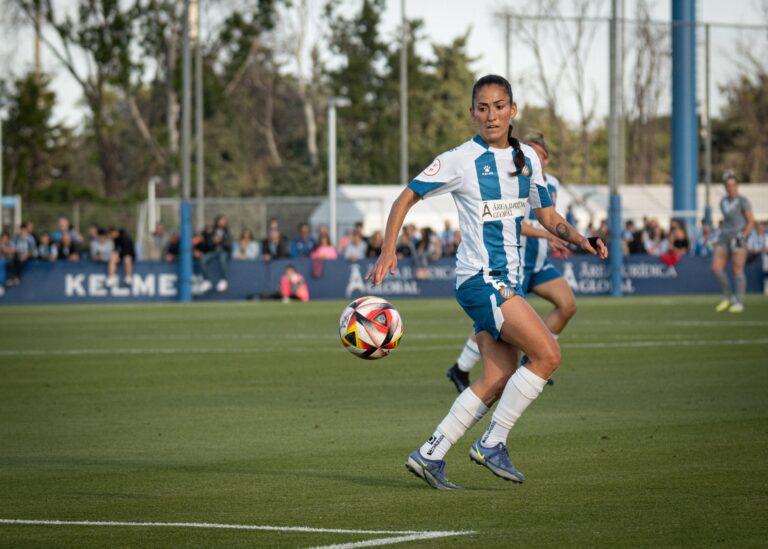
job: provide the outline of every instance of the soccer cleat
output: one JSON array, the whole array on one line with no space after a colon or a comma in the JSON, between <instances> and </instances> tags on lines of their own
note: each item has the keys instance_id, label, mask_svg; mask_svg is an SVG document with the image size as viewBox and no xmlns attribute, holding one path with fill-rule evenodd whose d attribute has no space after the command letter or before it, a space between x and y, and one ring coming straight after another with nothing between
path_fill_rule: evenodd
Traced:
<instances>
[{"instance_id":1,"label":"soccer cleat","mask_svg":"<svg viewBox=\"0 0 768 549\"><path fill-rule=\"evenodd\" d=\"M457 364L455 364L447 370L446 375L450 381L454 384L458 392L461 393L468 388L470 384L469 379L469 373L463 371L459 369Z\"/></svg>"},{"instance_id":2,"label":"soccer cleat","mask_svg":"<svg viewBox=\"0 0 768 549\"><path fill-rule=\"evenodd\" d=\"M723 312L727 310L731 307L732 304L730 300L726 299L724 299L715 308L716 312Z\"/></svg>"},{"instance_id":3,"label":"soccer cleat","mask_svg":"<svg viewBox=\"0 0 768 549\"><path fill-rule=\"evenodd\" d=\"M445 470L446 462L443 460L430 460L422 457L418 449L410 454L404 466L416 476L422 479L431 487L440 490L461 490L462 488L450 482L445 475Z\"/></svg>"},{"instance_id":4,"label":"soccer cleat","mask_svg":"<svg viewBox=\"0 0 768 549\"><path fill-rule=\"evenodd\" d=\"M740 303L734 303L730 306L729 311L731 313L742 313L744 310L744 306Z\"/></svg>"},{"instance_id":5,"label":"soccer cleat","mask_svg":"<svg viewBox=\"0 0 768 549\"><path fill-rule=\"evenodd\" d=\"M485 448L479 439L472 444L469 452L471 460L478 464L486 467L495 475L506 480L512 481L516 483L523 483L525 479L524 475L514 467L510 460L506 446L502 443L497 444L494 448Z\"/></svg>"}]
</instances>

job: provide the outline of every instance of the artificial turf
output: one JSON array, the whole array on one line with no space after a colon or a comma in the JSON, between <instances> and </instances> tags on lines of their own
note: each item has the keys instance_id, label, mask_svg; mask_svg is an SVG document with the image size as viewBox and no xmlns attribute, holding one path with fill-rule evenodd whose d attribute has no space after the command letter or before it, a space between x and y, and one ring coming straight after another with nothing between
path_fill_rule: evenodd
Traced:
<instances>
[{"instance_id":1,"label":"artificial turf","mask_svg":"<svg viewBox=\"0 0 768 549\"><path fill-rule=\"evenodd\" d=\"M407 328L401 346L388 358L372 362L359 360L342 349L336 327L343 303L214 303L194 305L3 307L0 311L0 519L191 522L386 530L473 530L475 535L414 542L413 546L437 547L586 546L764 546L768 538L768 297L752 296L744 314L715 313L712 297L578 299L578 314L561 339L564 362L555 379L512 431L509 443L514 464L528 476L523 486L504 482L469 461L466 450L487 424L485 419L448 453L448 475L464 492L437 492L406 472L403 462L431 433L457 395L443 374L455 359L469 330L469 321L452 300L395 301ZM218 530L182 528L0 525L1 546L245 546L302 547L369 540L383 535Z\"/></svg>"}]
</instances>

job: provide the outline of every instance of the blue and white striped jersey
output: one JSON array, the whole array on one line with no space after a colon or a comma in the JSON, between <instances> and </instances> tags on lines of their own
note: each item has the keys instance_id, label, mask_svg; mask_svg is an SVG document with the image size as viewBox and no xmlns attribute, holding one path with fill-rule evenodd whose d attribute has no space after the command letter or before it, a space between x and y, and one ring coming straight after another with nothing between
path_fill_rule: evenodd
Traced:
<instances>
[{"instance_id":1,"label":"blue and white striped jersey","mask_svg":"<svg viewBox=\"0 0 768 549\"><path fill-rule=\"evenodd\" d=\"M546 263L548 252L548 242L546 238L530 238L523 236L521 238L521 245L523 249L523 259L524 269L536 272L542 269ZM556 177L550 174L545 174L544 178L553 206L556 206L557 195L559 191L560 183ZM536 218L535 213L529 205L526 212L526 222L535 227L543 228Z\"/></svg>"},{"instance_id":2,"label":"blue and white striped jersey","mask_svg":"<svg viewBox=\"0 0 768 549\"><path fill-rule=\"evenodd\" d=\"M488 281L492 277L506 277L518 284L522 282L522 254L520 246L521 227L525 214L527 203L532 208L548 207L552 203L543 178L539 159L534 150L526 145L520 145L525 156L526 169L518 176L511 175L515 170L512 147L501 149L491 147L478 135L471 140L440 155L425 170L409 183L408 187L423 198L451 192L457 208L462 241L457 252L457 288L466 280L481 272Z\"/></svg>"}]
</instances>

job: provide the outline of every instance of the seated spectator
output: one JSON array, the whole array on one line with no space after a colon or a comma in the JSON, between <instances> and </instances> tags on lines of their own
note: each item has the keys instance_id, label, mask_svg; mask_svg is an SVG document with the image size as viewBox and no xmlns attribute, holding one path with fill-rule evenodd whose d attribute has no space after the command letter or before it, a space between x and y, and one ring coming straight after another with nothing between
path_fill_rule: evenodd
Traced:
<instances>
[{"instance_id":1,"label":"seated spectator","mask_svg":"<svg viewBox=\"0 0 768 549\"><path fill-rule=\"evenodd\" d=\"M61 216L58 220L58 227L51 235L54 242L58 243L62 242L65 234L69 234L72 243L79 247L82 239L78 232L74 228L73 226L65 216Z\"/></svg>"},{"instance_id":2,"label":"seated spectator","mask_svg":"<svg viewBox=\"0 0 768 549\"><path fill-rule=\"evenodd\" d=\"M302 302L306 302L310 299L308 286L303 276L294 269L293 265L288 265L280 280L280 294L283 301L287 303L292 299L297 300Z\"/></svg>"},{"instance_id":3,"label":"seated spectator","mask_svg":"<svg viewBox=\"0 0 768 549\"><path fill-rule=\"evenodd\" d=\"M369 239L368 244L368 248L366 253L366 257L371 258L376 258L380 255L383 244L383 236L381 231L375 231Z\"/></svg>"},{"instance_id":4,"label":"seated spectator","mask_svg":"<svg viewBox=\"0 0 768 549\"><path fill-rule=\"evenodd\" d=\"M71 232L63 232L60 240L54 244L55 247L57 260L64 261L78 261L80 258L79 246L73 240Z\"/></svg>"},{"instance_id":5,"label":"seated spectator","mask_svg":"<svg viewBox=\"0 0 768 549\"><path fill-rule=\"evenodd\" d=\"M114 249L114 241L104 228L97 228L95 239L91 240L90 245L90 259L95 262L107 263L111 260Z\"/></svg>"},{"instance_id":6,"label":"seated spectator","mask_svg":"<svg viewBox=\"0 0 768 549\"><path fill-rule=\"evenodd\" d=\"M166 262L174 262L178 257L180 253L180 237L179 233L174 231L170 236L168 243L163 251L163 256Z\"/></svg>"},{"instance_id":7,"label":"seated spectator","mask_svg":"<svg viewBox=\"0 0 768 549\"><path fill-rule=\"evenodd\" d=\"M24 267L28 261L36 256L37 250L36 243L29 230L26 222L20 225L18 234L14 238L7 247L6 256L8 261L6 271L7 273L6 286L14 286L20 284Z\"/></svg>"},{"instance_id":8,"label":"seated spectator","mask_svg":"<svg viewBox=\"0 0 768 549\"><path fill-rule=\"evenodd\" d=\"M56 246L51 241L50 234L47 232L43 232L40 236L38 247L37 259L41 261L56 261Z\"/></svg>"},{"instance_id":9,"label":"seated spectator","mask_svg":"<svg viewBox=\"0 0 768 549\"><path fill-rule=\"evenodd\" d=\"M330 240L330 234L329 229L327 225L320 225L318 228L317 232L317 236L315 240L318 243L323 235L327 236Z\"/></svg>"},{"instance_id":10,"label":"seated spectator","mask_svg":"<svg viewBox=\"0 0 768 549\"><path fill-rule=\"evenodd\" d=\"M630 250L631 243L634 241L635 232L634 223L631 219L625 222L625 228L622 234L622 254L627 255L631 253Z\"/></svg>"},{"instance_id":11,"label":"seated spectator","mask_svg":"<svg viewBox=\"0 0 768 549\"><path fill-rule=\"evenodd\" d=\"M342 253L344 258L351 262L356 262L366 257L366 253L368 248L368 245L363 238L361 233L355 230L351 234L348 242Z\"/></svg>"},{"instance_id":12,"label":"seated spectator","mask_svg":"<svg viewBox=\"0 0 768 549\"><path fill-rule=\"evenodd\" d=\"M707 257L712 255L715 241L711 225L703 224L700 233L695 242L693 251L694 255Z\"/></svg>"},{"instance_id":13,"label":"seated spectator","mask_svg":"<svg viewBox=\"0 0 768 549\"><path fill-rule=\"evenodd\" d=\"M764 221L756 221L754 229L747 238L747 247L749 255L754 257L755 256L768 253L768 239L766 236L766 225L768 222Z\"/></svg>"},{"instance_id":14,"label":"seated spectator","mask_svg":"<svg viewBox=\"0 0 768 549\"><path fill-rule=\"evenodd\" d=\"M404 230L400 235L396 248L396 253L398 258L411 257L416 257L415 247L409 236L409 232Z\"/></svg>"},{"instance_id":15,"label":"seated spectator","mask_svg":"<svg viewBox=\"0 0 768 549\"><path fill-rule=\"evenodd\" d=\"M330 244L330 238L326 235L322 235L319 240L318 245L312 253L310 258L317 260L333 260L337 259L338 255L335 248Z\"/></svg>"},{"instance_id":16,"label":"seated spectator","mask_svg":"<svg viewBox=\"0 0 768 549\"><path fill-rule=\"evenodd\" d=\"M570 203L567 207L566 212L565 218L567 222L573 226L573 227L578 229L577 223L575 215L573 211L573 207Z\"/></svg>"},{"instance_id":17,"label":"seated spectator","mask_svg":"<svg viewBox=\"0 0 768 549\"><path fill-rule=\"evenodd\" d=\"M234 259L245 260L254 260L258 258L260 254L260 250L258 242L254 241L252 231L249 229L243 229L239 240L233 249L232 256Z\"/></svg>"},{"instance_id":18,"label":"seated spectator","mask_svg":"<svg viewBox=\"0 0 768 549\"><path fill-rule=\"evenodd\" d=\"M203 279L200 285L200 293L208 292L214 285L217 292L225 292L228 288L228 275L229 259L232 249L231 237L229 231L227 218L219 214L215 219L212 227L208 227L203 233L203 255L199 266Z\"/></svg>"},{"instance_id":19,"label":"seated spectator","mask_svg":"<svg viewBox=\"0 0 768 549\"><path fill-rule=\"evenodd\" d=\"M89 249L88 256L92 258L94 256L93 247L97 244L98 240L98 236L99 226L95 224L90 224L88 231L89 245Z\"/></svg>"},{"instance_id":20,"label":"seated spectator","mask_svg":"<svg viewBox=\"0 0 768 549\"><path fill-rule=\"evenodd\" d=\"M274 225L273 228L269 230L267 238L263 240L261 248L264 259L266 261L290 257L286 238L285 238Z\"/></svg>"},{"instance_id":21,"label":"seated spectator","mask_svg":"<svg viewBox=\"0 0 768 549\"><path fill-rule=\"evenodd\" d=\"M299 234L290 242L290 256L294 259L311 257L310 256L316 245L315 241L310 234L310 226L306 223L299 223L298 228Z\"/></svg>"},{"instance_id":22,"label":"seated spectator","mask_svg":"<svg viewBox=\"0 0 768 549\"><path fill-rule=\"evenodd\" d=\"M661 261L670 266L676 265L682 256L688 253L690 245L685 229L679 221L672 219L668 242L667 251L660 256Z\"/></svg>"},{"instance_id":23,"label":"seated spectator","mask_svg":"<svg viewBox=\"0 0 768 549\"><path fill-rule=\"evenodd\" d=\"M107 287L118 287L119 281L117 274L117 268L120 262L123 262L124 272L124 281L126 285L132 285L133 270L133 266L135 259L135 247L132 239L125 229L119 229L112 227L107 231L113 242L113 249L108 264L108 276L106 284Z\"/></svg>"}]
</instances>

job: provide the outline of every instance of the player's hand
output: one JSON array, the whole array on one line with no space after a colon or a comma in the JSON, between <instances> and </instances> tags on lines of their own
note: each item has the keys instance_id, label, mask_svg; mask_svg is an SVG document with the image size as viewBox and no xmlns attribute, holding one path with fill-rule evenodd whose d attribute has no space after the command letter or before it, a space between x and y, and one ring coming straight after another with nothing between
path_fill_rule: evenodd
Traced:
<instances>
[{"instance_id":1,"label":"player's hand","mask_svg":"<svg viewBox=\"0 0 768 549\"><path fill-rule=\"evenodd\" d=\"M552 235L547 239L553 252L557 252L561 257L568 257L572 254L567 244L568 243Z\"/></svg>"},{"instance_id":2,"label":"player's hand","mask_svg":"<svg viewBox=\"0 0 768 549\"><path fill-rule=\"evenodd\" d=\"M598 237L591 237L582 239L580 246L583 250L593 255L597 255L601 259L605 260L608 256L608 250L602 240Z\"/></svg>"},{"instance_id":3,"label":"player's hand","mask_svg":"<svg viewBox=\"0 0 768 549\"><path fill-rule=\"evenodd\" d=\"M388 252L382 251L376 262L371 269L369 273L365 276L365 280L372 280L374 285L374 286L380 284L386 277L388 273L394 275L397 267L397 256L394 251Z\"/></svg>"}]
</instances>

